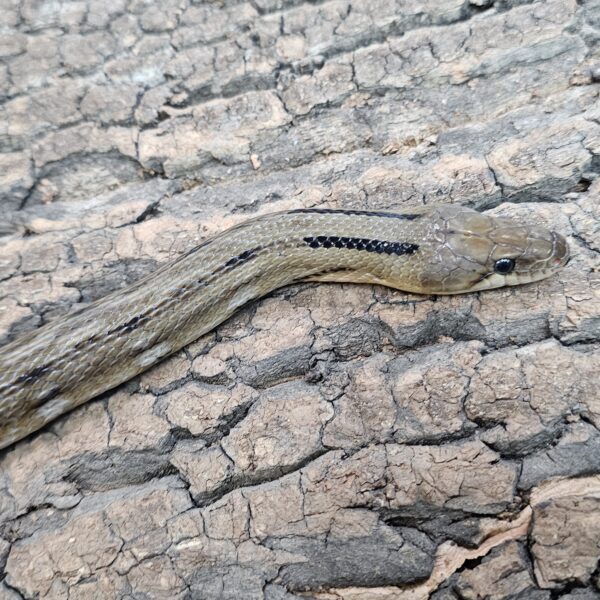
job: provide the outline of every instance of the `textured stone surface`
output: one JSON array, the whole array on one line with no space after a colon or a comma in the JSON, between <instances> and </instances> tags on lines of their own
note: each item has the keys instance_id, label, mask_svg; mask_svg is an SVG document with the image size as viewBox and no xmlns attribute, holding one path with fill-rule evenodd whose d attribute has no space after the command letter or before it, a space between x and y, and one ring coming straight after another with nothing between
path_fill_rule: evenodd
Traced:
<instances>
[{"instance_id":1,"label":"textured stone surface","mask_svg":"<svg viewBox=\"0 0 600 600\"><path fill-rule=\"evenodd\" d=\"M600 597L600 394L597 387L600 368L600 16L598 2L567 0L325 0L119 1L80 0L69 2L0 0L0 344L135 280L217 232L252 216L280 209L316 206L395 209L421 203L456 202L553 226L569 237L574 259L557 277L529 286L434 300L372 286L299 284L248 307L213 332L120 389L77 410L0 455L0 598L318 599L323 600L591 599Z\"/></svg>"}]
</instances>

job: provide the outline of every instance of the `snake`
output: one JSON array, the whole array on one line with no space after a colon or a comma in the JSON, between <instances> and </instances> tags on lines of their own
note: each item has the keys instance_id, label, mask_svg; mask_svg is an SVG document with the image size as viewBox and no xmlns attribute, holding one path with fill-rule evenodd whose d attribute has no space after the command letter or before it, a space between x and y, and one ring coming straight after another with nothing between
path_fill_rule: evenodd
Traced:
<instances>
[{"instance_id":1,"label":"snake","mask_svg":"<svg viewBox=\"0 0 600 600\"><path fill-rule=\"evenodd\" d=\"M569 261L569 247L563 235L536 224L528 224L476 211L460 204L424 205L396 212L334 208L305 208L267 214L243 222L205 241L135 283L50 322L1 348L0 360L0 448L6 448L78 406L122 384L215 328L246 304L283 286L306 281L378 284L411 293L431 295L459 294L539 281L554 274Z\"/></svg>"}]
</instances>

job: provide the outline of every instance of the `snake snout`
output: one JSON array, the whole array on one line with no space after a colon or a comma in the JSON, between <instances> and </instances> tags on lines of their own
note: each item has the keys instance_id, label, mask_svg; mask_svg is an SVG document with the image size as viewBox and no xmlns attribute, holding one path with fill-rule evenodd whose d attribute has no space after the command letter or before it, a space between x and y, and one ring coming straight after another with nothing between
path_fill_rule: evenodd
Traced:
<instances>
[{"instance_id":1,"label":"snake snout","mask_svg":"<svg viewBox=\"0 0 600 600\"><path fill-rule=\"evenodd\" d=\"M551 232L553 248L552 254L553 256L553 266L559 268L568 264L571 258L569 246L564 236L554 231Z\"/></svg>"},{"instance_id":2,"label":"snake snout","mask_svg":"<svg viewBox=\"0 0 600 600\"><path fill-rule=\"evenodd\" d=\"M564 236L555 231L537 227L531 229L527 237L528 241L527 247L522 257L523 262L527 261L533 270L548 270L553 271L566 265L570 257L570 253L568 244Z\"/></svg>"}]
</instances>

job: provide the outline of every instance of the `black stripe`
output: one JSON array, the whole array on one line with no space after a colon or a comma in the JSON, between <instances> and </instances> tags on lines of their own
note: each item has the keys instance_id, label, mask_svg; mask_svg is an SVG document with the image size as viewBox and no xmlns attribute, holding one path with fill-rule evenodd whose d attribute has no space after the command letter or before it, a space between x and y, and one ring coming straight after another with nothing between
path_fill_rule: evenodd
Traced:
<instances>
[{"instance_id":1,"label":"black stripe","mask_svg":"<svg viewBox=\"0 0 600 600\"><path fill-rule=\"evenodd\" d=\"M423 213L396 213L384 211L371 211L365 210L343 209L310 208L308 209L294 209L287 212L291 214L309 213L320 214L340 214L354 216L381 217L386 218L392 218L411 221L416 220L422 217Z\"/></svg>"},{"instance_id":2,"label":"black stripe","mask_svg":"<svg viewBox=\"0 0 600 600\"><path fill-rule=\"evenodd\" d=\"M338 267L332 268L316 272L304 277L319 277L325 275L336 273L353 272L353 269L345 267ZM304 279L300 279L297 281L301 281Z\"/></svg>"},{"instance_id":3,"label":"black stripe","mask_svg":"<svg viewBox=\"0 0 600 600\"><path fill-rule=\"evenodd\" d=\"M225 270L230 271L238 267L256 257L261 247L255 247L255 248L247 250L229 259L223 264L210 273L205 279L200 279L192 286L188 283L174 291L171 295L141 314L137 315L125 322L108 331L107 336L124 331L128 333L147 323L151 318L151 314L167 303L174 299L184 295L195 288L207 285L211 278Z\"/></svg>"},{"instance_id":4,"label":"black stripe","mask_svg":"<svg viewBox=\"0 0 600 600\"><path fill-rule=\"evenodd\" d=\"M257 247L245 251L236 256L231 258L208 275L207 280L200 280L193 285L186 284L173 292L170 297L166 298L156 305L109 330L106 334L108 336L123 332L129 333L150 321L154 312L170 301L193 290L194 287L206 285L212 277L226 270L231 270L256 257L257 253L261 248ZM17 377L15 384L31 384L49 372L55 361L51 361ZM75 349L79 349L89 344L96 342L98 338L94 335L75 345ZM39 401L45 402L56 396L61 390L52 390L52 395ZM211 243L207 241L194 249L194 251ZM85 308L77 312L85 312Z\"/></svg>"},{"instance_id":5,"label":"black stripe","mask_svg":"<svg viewBox=\"0 0 600 600\"><path fill-rule=\"evenodd\" d=\"M209 238L209 239L192 248L180 256L179 256L177 260L181 260L183 258L195 253L196 252L201 249L204 248L213 242L216 238Z\"/></svg>"},{"instance_id":6,"label":"black stripe","mask_svg":"<svg viewBox=\"0 0 600 600\"><path fill-rule=\"evenodd\" d=\"M373 252L381 254L410 255L414 254L420 247L416 244L405 242L392 242L373 239L349 237L329 236L318 236L314 237L304 237L303 239L306 244L312 248L340 248L354 250L364 250L368 252Z\"/></svg>"}]
</instances>

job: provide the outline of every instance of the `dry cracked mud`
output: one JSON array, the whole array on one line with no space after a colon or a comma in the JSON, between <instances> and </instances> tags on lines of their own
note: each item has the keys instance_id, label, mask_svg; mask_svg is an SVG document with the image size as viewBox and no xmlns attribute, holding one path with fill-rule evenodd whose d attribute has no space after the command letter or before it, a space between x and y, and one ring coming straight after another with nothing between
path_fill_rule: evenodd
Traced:
<instances>
[{"instance_id":1,"label":"dry cracked mud","mask_svg":"<svg viewBox=\"0 0 600 600\"><path fill-rule=\"evenodd\" d=\"M0 454L0 599L119 599L399 600L535 599L590 600L600 598L600 84L600 3L596 0L168 0L160 3L138 0L0 0L0 344L133 281L215 233L251 216L293 207L399 208L422 203L454 202L551 225L568 236L574 257L560 275L531 286L437 299L360 285L295 285L250 306L219 328L122 388L82 407Z\"/></svg>"}]
</instances>

